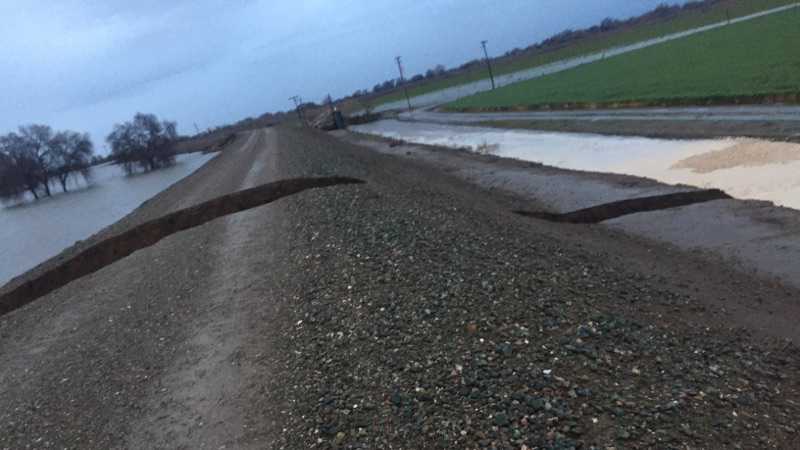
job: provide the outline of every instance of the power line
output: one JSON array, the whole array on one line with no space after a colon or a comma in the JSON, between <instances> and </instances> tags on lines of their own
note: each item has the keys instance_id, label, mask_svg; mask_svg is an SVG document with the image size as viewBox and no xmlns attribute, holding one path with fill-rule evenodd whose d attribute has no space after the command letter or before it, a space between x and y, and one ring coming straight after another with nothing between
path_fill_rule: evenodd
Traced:
<instances>
[{"instance_id":1,"label":"power line","mask_svg":"<svg viewBox=\"0 0 800 450\"><path fill-rule=\"evenodd\" d=\"M397 63L400 75L400 82L403 88L407 102L409 112L413 111L412 110L410 99L407 87L405 83L401 56L398 56L395 58Z\"/></svg>"}]
</instances>

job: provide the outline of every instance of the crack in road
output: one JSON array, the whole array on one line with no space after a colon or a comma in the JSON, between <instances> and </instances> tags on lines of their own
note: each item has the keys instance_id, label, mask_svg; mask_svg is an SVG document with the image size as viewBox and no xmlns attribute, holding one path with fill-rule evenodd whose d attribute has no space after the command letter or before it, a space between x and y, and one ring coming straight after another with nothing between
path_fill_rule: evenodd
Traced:
<instances>
[{"instance_id":1,"label":"crack in road","mask_svg":"<svg viewBox=\"0 0 800 450\"><path fill-rule=\"evenodd\" d=\"M349 184L362 184L362 180L345 177L323 177L319 178L297 178L277 181L219 197L203 203L161 217L104 240L44 273L35 279L29 281L0 296L0 316L4 315L83 277L93 273L130 255L136 251L154 245L170 235L196 227L218 218L261 206L291 195L310 189Z\"/></svg>"},{"instance_id":2,"label":"crack in road","mask_svg":"<svg viewBox=\"0 0 800 450\"><path fill-rule=\"evenodd\" d=\"M712 201L732 198L722 190L712 189L651 196L629 199L607 203L562 214L557 214L545 212L516 210L515 214L556 222L578 224L595 224L622 216L644 212L656 211Z\"/></svg>"}]
</instances>

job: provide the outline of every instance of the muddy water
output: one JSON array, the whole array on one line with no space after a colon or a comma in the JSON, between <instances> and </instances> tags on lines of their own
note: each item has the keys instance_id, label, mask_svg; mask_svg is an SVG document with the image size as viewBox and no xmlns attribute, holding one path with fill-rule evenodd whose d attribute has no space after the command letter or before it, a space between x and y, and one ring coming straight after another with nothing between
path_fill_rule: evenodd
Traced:
<instances>
[{"instance_id":1,"label":"muddy water","mask_svg":"<svg viewBox=\"0 0 800 450\"><path fill-rule=\"evenodd\" d=\"M356 131L423 144L437 145L491 153L498 156L530 161L567 169L615 173L647 177L671 184L685 184L705 188L720 188L736 198L772 201L778 205L800 209L800 145L788 143L771 143L750 139L674 140L517 130L503 130L491 128L403 122L388 120L355 127Z\"/></svg>"},{"instance_id":2,"label":"muddy water","mask_svg":"<svg viewBox=\"0 0 800 450\"><path fill-rule=\"evenodd\" d=\"M17 205L0 207L0 284L48 259L79 240L85 239L105 227L121 219L142 203L199 168L214 156L196 153L178 156L178 162L174 167L126 178L118 166L104 165L94 169L91 185L73 183L71 187L73 191L35 202L29 200Z\"/></svg>"}]
</instances>

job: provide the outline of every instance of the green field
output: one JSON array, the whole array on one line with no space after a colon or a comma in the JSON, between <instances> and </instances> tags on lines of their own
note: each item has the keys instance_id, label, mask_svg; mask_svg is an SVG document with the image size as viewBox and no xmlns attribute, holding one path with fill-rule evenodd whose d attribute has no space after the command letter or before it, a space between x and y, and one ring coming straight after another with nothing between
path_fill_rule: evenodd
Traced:
<instances>
[{"instance_id":1,"label":"green field","mask_svg":"<svg viewBox=\"0 0 800 450\"><path fill-rule=\"evenodd\" d=\"M572 58L597 52L606 49L621 46L726 20L727 14L734 18L796 2L798 0L748 0L719 3L704 11L698 10L685 13L671 20L665 22L638 26L629 30L612 33L604 37L597 37L556 50L536 55L521 56L514 59L495 63L495 72L497 76L548 64L560 60ZM409 89L409 93L412 97L422 95L439 90L488 78L486 70L481 68L456 75L448 78L428 81ZM374 106L404 99L403 91L397 90L375 99L370 103ZM476 58L480 53L480 49L476 42Z\"/></svg>"},{"instance_id":2,"label":"green field","mask_svg":"<svg viewBox=\"0 0 800 450\"><path fill-rule=\"evenodd\" d=\"M647 48L548 76L522 82L462 99L445 106L451 110L535 108L543 105L637 103L646 104L663 104L720 101L734 101L738 98L800 93L800 8L733 25Z\"/></svg>"}]
</instances>

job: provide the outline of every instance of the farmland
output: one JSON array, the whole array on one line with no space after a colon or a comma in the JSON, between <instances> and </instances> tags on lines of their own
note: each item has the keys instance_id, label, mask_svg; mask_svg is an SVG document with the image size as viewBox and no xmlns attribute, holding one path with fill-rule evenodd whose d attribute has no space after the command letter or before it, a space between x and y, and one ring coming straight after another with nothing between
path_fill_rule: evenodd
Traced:
<instances>
[{"instance_id":1,"label":"farmland","mask_svg":"<svg viewBox=\"0 0 800 450\"><path fill-rule=\"evenodd\" d=\"M503 75L552 63L556 61L578 57L611 48L630 44L723 21L729 17L735 18L792 3L796 0L755 0L746 2L732 1L723 1L701 9L686 11L669 20L642 24L581 40L559 48L543 51L526 52L520 55L495 59L493 63L496 75ZM474 67L443 78L424 81L409 88L409 93L412 97L488 78L486 70L482 67ZM396 90L371 100L374 106L404 99L402 90Z\"/></svg>"},{"instance_id":2,"label":"farmland","mask_svg":"<svg viewBox=\"0 0 800 450\"><path fill-rule=\"evenodd\" d=\"M697 103L728 103L740 101L759 101L768 96L775 96L779 99L795 101L800 90L800 52L795 51L800 39L800 8L736 24L618 56L563 72L510 85L491 92L484 92L446 105L449 110L509 109L537 108L544 106L637 104L648 105Z\"/></svg>"}]
</instances>

